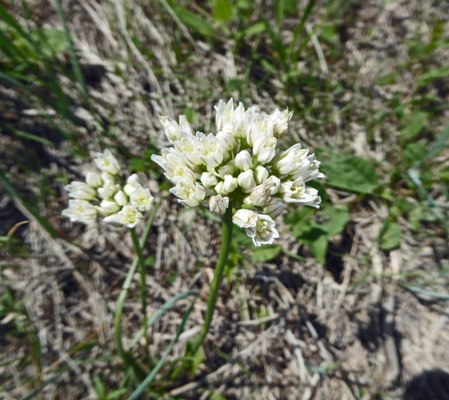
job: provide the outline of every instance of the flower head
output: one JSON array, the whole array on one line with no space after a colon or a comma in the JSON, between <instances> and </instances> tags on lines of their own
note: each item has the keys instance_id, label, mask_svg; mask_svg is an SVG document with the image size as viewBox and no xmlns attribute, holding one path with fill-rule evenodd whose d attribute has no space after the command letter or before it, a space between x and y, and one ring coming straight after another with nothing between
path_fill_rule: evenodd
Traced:
<instances>
[{"instance_id":1,"label":"flower head","mask_svg":"<svg viewBox=\"0 0 449 400\"><path fill-rule=\"evenodd\" d=\"M120 166L118 162L108 149L103 153L97 153L94 162L102 173L92 172L87 173L85 182L74 181L65 187L70 197L74 199L69 201L69 207L61 212L73 222L77 221L85 223L91 222L98 216L103 217L106 222L133 228L144 218L144 214L150 210L154 200L148 188L144 188L136 174L129 176L123 186L117 182L117 176L120 171Z\"/></svg>"},{"instance_id":2,"label":"flower head","mask_svg":"<svg viewBox=\"0 0 449 400\"><path fill-rule=\"evenodd\" d=\"M180 117L179 123L165 116L160 119L172 147L163 149L160 155L153 155L151 159L161 166L166 176L175 186L169 190L178 197L178 201L188 207L208 206L212 212L222 215L231 206L235 207L233 222L244 229L257 247L263 244L271 244L279 235L273 219L281 215L287 203L318 207L321 200L316 189L305 186L309 180L325 177L319 170L319 161L298 143L284 152L279 149L279 139L287 134L292 112L277 110L268 115L257 111L255 107L245 108L241 102L236 108L232 98L227 102L220 100L216 108L215 122L217 133L210 133L194 132L185 118Z\"/></svg>"}]
</instances>

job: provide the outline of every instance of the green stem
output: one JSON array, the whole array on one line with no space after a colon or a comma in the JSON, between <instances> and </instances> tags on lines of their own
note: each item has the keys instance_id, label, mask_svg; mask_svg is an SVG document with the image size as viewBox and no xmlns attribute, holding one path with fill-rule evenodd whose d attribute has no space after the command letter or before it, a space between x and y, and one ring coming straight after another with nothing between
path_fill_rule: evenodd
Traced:
<instances>
[{"instance_id":1,"label":"green stem","mask_svg":"<svg viewBox=\"0 0 449 400\"><path fill-rule=\"evenodd\" d=\"M139 243L135 228L129 228L133 244L138 259L138 263L140 268L140 287L142 308L143 318L143 327L144 335L146 346L147 352L149 347L149 341L147 333L148 329L148 319L146 311L147 298L146 291L146 269L144 261L141 247Z\"/></svg>"},{"instance_id":2,"label":"green stem","mask_svg":"<svg viewBox=\"0 0 449 400\"><path fill-rule=\"evenodd\" d=\"M114 334L115 344L118 351L125 364L127 365L131 364L131 360L128 354L124 351L121 338L121 319L123 312L124 303L127 295L134 275L139 264L139 258L138 253L134 258L123 285L117 303L114 321ZM144 247L149 235L155 215L161 204L163 199L160 199L155 205L149 217L139 245L140 250Z\"/></svg>"},{"instance_id":3,"label":"green stem","mask_svg":"<svg viewBox=\"0 0 449 400\"><path fill-rule=\"evenodd\" d=\"M215 307L218 291L224 270L228 257L232 239L232 232L233 228L232 217L232 203L230 203L223 217L222 230L222 239L220 252L214 272L214 276L211 285L210 291L204 323L199 338L196 340L194 345L191 350L192 356L196 353L206 337L209 331Z\"/></svg>"}]
</instances>

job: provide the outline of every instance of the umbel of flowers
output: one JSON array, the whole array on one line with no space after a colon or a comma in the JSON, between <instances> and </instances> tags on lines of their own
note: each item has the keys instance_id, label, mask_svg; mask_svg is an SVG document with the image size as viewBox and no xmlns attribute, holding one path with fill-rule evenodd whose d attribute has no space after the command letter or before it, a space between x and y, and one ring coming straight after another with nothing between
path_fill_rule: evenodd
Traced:
<instances>
[{"instance_id":1,"label":"umbel of flowers","mask_svg":"<svg viewBox=\"0 0 449 400\"><path fill-rule=\"evenodd\" d=\"M87 173L85 182L75 181L64 187L69 193L69 206L61 213L72 220L87 223L93 220L98 216L103 217L106 222L133 228L143 219L146 212L150 210L154 200L149 189L144 187L135 173L126 179L120 176L121 167L118 161L108 149L101 153L97 153L94 162L100 171Z\"/></svg>"},{"instance_id":2,"label":"umbel of flowers","mask_svg":"<svg viewBox=\"0 0 449 400\"><path fill-rule=\"evenodd\" d=\"M253 106L246 110L241 102L235 109L232 98L226 103L221 100L215 108L216 116L215 120L217 132L206 134L194 131L185 116L181 115L178 122L166 116L160 118L166 135L172 146L162 149L162 155L153 155L151 159L162 167L166 177L175 185L170 191L178 197L178 201L188 207L207 206L212 212L223 215L232 202L235 208L232 219L234 224L244 229L255 245L270 244L279 236L274 219L281 215L286 203L295 203L319 208L321 200L316 189L305 185L311 180L325 177L319 170L320 162L298 143L283 152L278 147L279 139L286 135L292 112L275 110L272 114L259 113Z\"/></svg>"}]
</instances>

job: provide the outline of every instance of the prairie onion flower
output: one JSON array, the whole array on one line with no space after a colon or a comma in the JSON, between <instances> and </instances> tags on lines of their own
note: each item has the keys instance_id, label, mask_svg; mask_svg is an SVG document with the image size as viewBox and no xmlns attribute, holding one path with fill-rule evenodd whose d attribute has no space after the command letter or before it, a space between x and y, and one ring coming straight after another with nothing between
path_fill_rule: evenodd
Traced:
<instances>
[{"instance_id":1,"label":"prairie onion flower","mask_svg":"<svg viewBox=\"0 0 449 400\"><path fill-rule=\"evenodd\" d=\"M226 103L221 100L215 108L216 112L215 125L218 132L206 134L194 131L184 116L179 117L179 123L165 115L160 118L165 133L172 146L163 149L160 155L153 155L152 159L163 169L167 178L175 185L170 191L178 197L178 201L189 207L206 206L213 212L222 215L232 202L234 206L233 223L244 229L255 245L270 244L279 236L273 219L281 215L286 203L296 203L318 208L321 200L316 189L306 186L307 181L325 177L319 170L320 162L298 143L283 152L279 148L279 140L287 134L289 122L293 112L276 110L271 114L260 113L253 107L246 109L241 102L236 108L232 99Z\"/></svg>"},{"instance_id":2,"label":"prairie onion flower","mask_svg":"<svg viewBox=\"0 0 449 400\"><path fill-rule=\"evenodd\" d=\"M119 175L121 168L118 161L108 149L101 153L97 153L94 162L101 172L87 172L86 182L73 181L64 188L69 192L69 207L61 212L73 222L77 221L87 223L94 220L98 216L103 217L106 222L133 228L142 221L146 212L150 210L154 200L149 189L144 187L136 174L129 176L126 181Z\"/></svg>"}]
</instances>

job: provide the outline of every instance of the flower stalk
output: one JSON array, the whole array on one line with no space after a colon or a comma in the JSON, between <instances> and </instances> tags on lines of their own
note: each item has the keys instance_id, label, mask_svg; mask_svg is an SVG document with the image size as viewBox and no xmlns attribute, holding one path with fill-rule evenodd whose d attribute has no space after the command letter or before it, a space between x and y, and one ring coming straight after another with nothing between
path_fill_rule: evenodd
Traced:
<instances>
[{"instance_id":1,"label":"flower stalk","mask_svg":"<svg viewBox=\"0 0 449 400\"><path fill-rule=\"evenodd\" d=\"M232 220L232 204L230 204L223 216L222 229L222 238L219 256L215 267L214 274L210 289L204 323L199 337L195 342L191 350L192 356L196 353L206 337L209 331L214 311L218 293L218 291L225 267L227 262L232 240L233 223Z\"/></svg>"}]
</instances>

